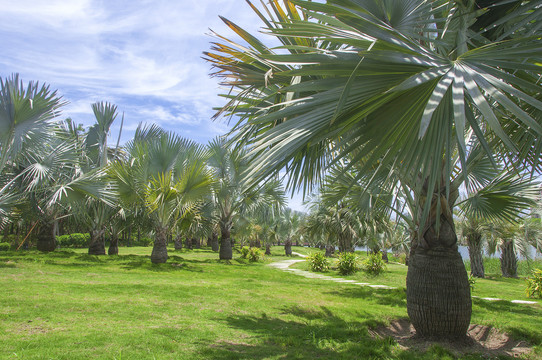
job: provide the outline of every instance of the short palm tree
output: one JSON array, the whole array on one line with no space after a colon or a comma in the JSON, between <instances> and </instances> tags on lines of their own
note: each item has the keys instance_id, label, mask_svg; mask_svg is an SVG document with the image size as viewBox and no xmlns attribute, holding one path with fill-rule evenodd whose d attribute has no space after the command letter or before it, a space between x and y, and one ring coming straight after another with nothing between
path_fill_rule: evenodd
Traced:
<instances>
[{"instance_id":1,"label":"short palm tree","mask_svg":"<svg viewBox=\"0 0 542 360\"><path fill-rule=\"evenodd\" d=\"M151 220L154 228L155 238L151 259L152 263L163 263L167 261L167 243L168 235L172 234L180 220L194 213L199 207L205 196L210 195L213 181L211 174L206 166L206 157L204 148L196 144L153 126L146 128L139 128L134 139L127 146L128 158L114 162L110 166L110 171L117 185L121 201L125 208L133 207L142 209Z\"/></svg>"},{"instance_id":2,"label":"short palm tree","mask_svg":"<svg viewBox=\"0 0 542 360\"><path fill-rule=\"evenodd\" d=\"M225 260L231 260L233 256L231 237L231 232L235 221L241 217L246 217L259 212L266 208L274 208L276 212L281 207L285 200L284 192L279 181L272 180L253 186L245 181L242 176L250 164L250 160L243 149L234 149L223 139L214 139L208 146L210 156L208 163L217 181L213 194L221 236L220 243L219 258Z\"/></svg>"},{"instance_id":3,"label":"short palm tree","mask_svg":"<svg viewBox=\"0 0 542 360\"><path fill-rule=\"evenodd\" d=\"M349 157L365 171L390 174L390 181L396 183L395 175L408 187L417 209L412 219L417 219L407 280L407 305L409 316L419 335L457 337L464 336L469 325L472 307L467 275L457 248L457 238L452 211L459 194L457 185L451 181L457 159L461 176L466 182L470 171L466 161L472 149L469 140L476 139L486 156L492 158L495 154L512 167L521 168L527 164L534 171L539 171L542 136L540 70L542 8L538 2L465 0L449 1L433 0L391 1L329 0L325 3L303 0L287 1L281 10L277 2L271 2L266 12L255 10L271 34L283 44L275 51L231 22L225 22L249 44L238 45L221 37L207 57L232 91L227 95L231 100L220 112L240 116L234 129L256 157L246 175L259 179L287 167L291 185L308 187L319 180L330 163Z\"/></svg>"}]
</instances>

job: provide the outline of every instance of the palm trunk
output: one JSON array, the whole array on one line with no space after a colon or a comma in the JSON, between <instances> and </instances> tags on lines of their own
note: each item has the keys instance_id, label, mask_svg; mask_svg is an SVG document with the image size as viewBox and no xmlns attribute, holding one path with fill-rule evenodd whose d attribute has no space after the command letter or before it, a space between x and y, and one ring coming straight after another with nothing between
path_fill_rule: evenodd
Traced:
<instances>
[{"instance_id":1,"label":"palm trunk","mask_svg":"<svg viewBox=\"0 0 542 360\"><path fill-rule=\"evenodd\" d=\"M386 250L382 250L381 252L382 254L382 258L385 263L389 263L388 254Z\"/></svg>"},{"instance_id":2,"label":"palm trunk","mask_svg":"<svg viewBox=\"0 0 542 360\"><path fill-rule=\"evenodd\" d=\"M55 250L56 246L56 240L54 234L55 229L54 228L54 223L47 222L40 224L40 230L38 234L37 241L37 250L44 252L51 252Z\"/></svg>"},{"instance_id":3,"label":"palm trunk","mask_svg":"<svg viewBox=\"0 0 542 360\"><path fill-rule=\"evenodd\" d=\"M271 245L267 244L266 243L266 248L265 255L271 255Z\"/></svg>"},{"instance_id":4,"label":"palm trunk","mask_svg":"<svg viewBox=\"0 0 542 360\"><path fill-rule=\"evenodd\" d=\"M480 233L475 235L470 235L466 237L468 248L470 261L471 273L472 277L485 278L485 271L483 262L482 245L482 237Z\"/></svg>"},{"instance_id":5,"label":"palm trunk","mask_svg":"<svg viewBox=\"0 0 542 360\"><path fill-rule=\"evenodd\" d=\"M185 241L185 245L186 249L191 250L192 250L192 242L191 238L187 237L186 237Z\"/></svg>"},{"instance_id":6,"label":"palm trunk","mask_svg":"<svg viewBox=\"0 0 542 360\"><path fill-rule=\"evenodd\" d=\"M231 225L228 223L221 223L220 226L221 230L221 234L219 254L219 260L231 260L233 257L232 242L230 236L230 231Z\"/></svg>"},{"instance_id":7,"label":"palm trunk","mask_svg":"<svg viewBox=\"0 0 542 360\"><path fill-rule=\"evenodd\" d=\"M284 246L286 256L292 256L292 242L289 238L285 241Z\"/></svg>"},{"instance_id":8,"label":"palm trunk","mask_svg":"<svg viewBox=\"0 0 542 360\"><path fill-rule=\"evenodd\" d=\"M452 212L452 206L458 194L450 195L450 205L447 200L444 186L441 194L433 194L432 208L419 239L414 237L412 246L407 275L407 311L418 335L425 337L464 338L469 326L472 309L470 290L467 273L457 247L457 239ZM437 228L436 214L437 200L440 196L441 210L439 228Z\"/></svg>"},{"instance_id":9,"label":"palm trunk","mask_svg":"<svg viewBox=\"0 0 542 360\"><path fill-rule=\"evenodd\" d=\"M518 260L514 250L514 240L505 240L501 249L501 255L500 259L502 276L507 277L517 278L517 264Z\"/></svg>"},{"instance_id":10,"label":"palm trunk","mask_svg":"<svg viewBox=\"0 0 542 360\"><path fill-rule=\"evenodd\" d=\"M334 253L335 249L336 248L332 245L329 245L325 246L325 257L332 257Z\"/></svg>"},{"instance_id":11,"label":"palm trunk","mask_svg":"<svg viewBox=\"0 0 542 360\"><path fill-rule=\"evenodd\" d=\"M106 254L105 249L105 240L104 238L105 230L101 229L102 230L91 230L90 233L90 240L88 252L89 255L104 255Z\"/></svg>"},{"instance_id":12,"label":"palm trunk","mask_svg":"<svg viewBox=\"0 0 542 360\"><path fill-rule=\"evenodd\" d=\"M216 252L220 251L219 250L218 234L217 233L213 231L211 241L211 245L212 251Z\"/></svg>"},{"instance_id":13,"label":"palm trunk","mask_svg":"<svg viewBox=\"0 0 542 360\"><path fill-rule=\"evenodd\" d=\"M182 242L182 238L181 235L179 235L175 238L174 242L174 246L175 250L182 250L183 246Z\"/></svg>"},{"instance_id":14,"label":"palm trunk","mask_svg":"<svg viewBox=\"0 0 542 360\"><path fill-rule=\"evenodd\" d=\"M167 228L157 228L155 235L155 239L151 255L151 262L155 264L160 263L164 263L168 260L167 243L167 235L168 233Z\"/></svg>"},{"instance_id":15,"label":"palm trunk","mask_svg":"<svg viewBox=\"0 0 542 360\"><path fill-rule=\"evenodd\" d=\"M111 234L110 244L108 250L108 255L118 255L118 236L115 234Z\"/></svg>"}]
</instances>

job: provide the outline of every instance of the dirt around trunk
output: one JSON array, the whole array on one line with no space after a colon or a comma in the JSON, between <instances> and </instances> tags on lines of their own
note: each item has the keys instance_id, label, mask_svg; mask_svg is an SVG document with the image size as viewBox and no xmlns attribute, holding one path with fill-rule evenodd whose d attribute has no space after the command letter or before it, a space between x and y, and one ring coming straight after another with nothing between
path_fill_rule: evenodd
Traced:
<instances>
[{"instance_id":1,"label":"dirt around trunk","mask_svg":"<svg viewBox=\"0 0 542 360\"><path fill-rule=\"evenodd\" d=\"M494 328L481 325L471 324L468 329L467 336L463 339L455 341L427 339L416 335L415 330L409 320L405 319L399 319L391 322L389 326L384 326L374 329L369 330L370 335L374 338L385 338L390 337L396 340L401 349L408 349L421 351L425 351L432 345L437 344L449 350L457 356L468 354L482 354L487 357L508 356L517 357L531 353L531 345L524 341L515 340L505 333L500 332Z\"/></svg>"}]
</instances>

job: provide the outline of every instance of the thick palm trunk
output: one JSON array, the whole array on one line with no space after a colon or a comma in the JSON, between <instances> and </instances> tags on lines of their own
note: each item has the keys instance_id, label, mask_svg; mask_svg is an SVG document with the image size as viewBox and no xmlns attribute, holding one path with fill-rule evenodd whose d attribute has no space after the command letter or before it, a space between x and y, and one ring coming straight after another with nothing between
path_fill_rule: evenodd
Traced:
<instances>
[{"instance_id":1,"label":"thick palm trunk","mask_svg":"<svg viewBox=\"0 0 542 360\"><path fill-rule=\"evenodd\" d=\"M271 245L267 244L266 245L265 255L271 255Z\"/></svg>"},{"instance_id":2,"label":"thick palm trunk","mask_svg":"<svg viewBox=\"0 0 542 360\"><path fill-rule=\"evenodd\" d=\"M182 242L182 238L181 235L178 235L174 240L174 246L175 250L182 250L183 246Z\"/></svg>"},{"instance_id":3,"label":"thick palm trunk","mask_svg":"<svg viewBox=\"0 0 542 360\"><path fill-rule=\"evenodd\" d=\"M186 249L191 250L193 249L192 244L192 239L188 237L186 237L185 241L185 245Z\"/></svg>"},{"instance_id":4,"label":"thick palm trunk","mask_svg":"<svg viewBox=\"0 0 542 360\"><path fill-rule=\"evenodd\" d=\"M88 254L91 255L104 255L106 254L105 247L105 240L104 238L105 230L101 229L102 230L91 230L90 233L90 240Z\"/></svg>"},{"instance_id":5,"label":"thick palm trunk","mask_svg":"<svg viewBox=\"0 0 542 360\"><path fill-rule=\"evenodd\" d=\"M292 256L292 241L288 238L285 242L284 247L286 256Z\"/></svg>"},{"instance_id":6,"label":"thick palm trunk","mask_svg":"<svg viewBox=\"0 0 542 360\"><path fill-rule=\"evenodd\" d=\"M471 235L466 237L468 248L470 261L471 273L472 277L485 278L485 271L483 262L482 243L482 237L480 233L475 235Z\"/></svg>"},{"instance_id":7,"label":"thick palm trunk","mask_svg":"<svg viewBox=\"0 0 542 360\"><path fill-rule=\"evenodd\" d=\"M38 234L37 241L37 250L44 252L51 252L55 250L56 246L56 240L54 234L55 230L54 223L49 223L48 222L40 224L40 230Z\"/></svg>"},{"instance_id":8,"label":"thick palm trunk","mask_svg":"<svg viewBox=\"0 0 542 360\"><path fill-rule=\"evenodd\" d=\"M212 251L216 252L220 251L219 250L218 234L217 233L213 231L211 238L211 245Z\"/></svg>"},{"instance_id":9,"label":"thick palm trunk","mask_svg":"<svg viewBox=\"0 0 542 360\"><path fill-rule=\"evenodd\" d=\"M168 260L167 243L167 235L168 233L167 228L160 228L156 230L155 239L151 255L151 262L156 264L157 263L164 263Z\"/></svg>"},{"instance_id":10,"label":"thick palm trunk","mask_svg":"<svg viewBox=\"0 0 542 360\"><path fill-rule=\"evenodd\" d=\"M501 249L501 255L500 259L502 276L505 277L510 277L517 278L517 264L518 260L514 250L514 240L505 240Z\"/></svg>"},{"instance_id":11,"label":"thick palm trunk","mask_svg":"<svg viewBox=\"0 0 542 360\"><path fill-rule=\"evenodd\" d=\"M118 255L118 237L116 234L112 234L111 236L110 243L108 250L108 255Z\"/></svg>"},{"instance_id":12,"label":"thick palm trunk","mask_svg":"<svg viewBox=\"0 0 542 360\"><path fill-rule=\"evenodd\" d=\"M335 249L336 248L332 245L329 245L325 246L325 257L332 257L334 253Z\"/></svg>"},{"instance_id":13,"label":"thick palm trunk","mask_svg":"<svg viewBox=\"0 0 542 360\"><path fill-rule=\"evenodd\" d=\"M421 237L413 239L412 247L407 276L407 311L418 335L426 337L464 338L469 327L472 309L470 290L467 273L457 247L457 238L451 208L448 204L444 188L442 194L433 194L433 206L426 223L421 232ZM436 213L437 197L440 197L440 204L442 211L440 215L440 227L437 228ZM450 196L451 205L456 200L457 194Z\"/></svg>"},{"instance_id":14,"label":"thick palm trunk","mask_svg":"<svg viewBox=\"0 0 542 360\"><path fill-rule=\"evenodd\" d=\"M221 234L219 254L219 260L231 260L233 257L232 242L230 236L230 227L228 223L220 225L221 229Z\"/></svg>"}]
</instances>

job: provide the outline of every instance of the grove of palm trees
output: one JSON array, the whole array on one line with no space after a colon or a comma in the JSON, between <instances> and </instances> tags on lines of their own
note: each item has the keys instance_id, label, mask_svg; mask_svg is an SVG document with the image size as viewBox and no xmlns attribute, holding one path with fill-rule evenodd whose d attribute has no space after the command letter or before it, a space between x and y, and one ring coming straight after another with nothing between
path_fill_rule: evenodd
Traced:
<instances>
[{"instance_id":1,"label":"grove of palm trees","mask_svg":"<svg viewBox=\"0 0 542 360\"><path fill-rule=\"evenodd\" d=\"M263 31L252 34L235 24L235 19L221 18L231 32L215 34L202 60L221 84L222 106L216 108L215 121L229 121L230 131L203 144L151 122L139 124L130 140L120 140L126 116L113 102L90 102L94 124L85 126L65 110L68 101L48 85L13 75L0 79L0 271L7 296L0 302L1 334L0 358L105 358L244 359L380 358L385 359L526 357L542 356L542 280L541 276L542 226L540 222L542 133L542 26L542 2L514 0L384 0L269 0L257 4L246 0ZM316 275L302 280L295 271L325 271L339 282L324 281ZM294 193L305 198L305 212L288 208L288 197ZM385 332L396 324L413 324L408 336ZM482 330L502 339L498 345L483 342ZM312 266L314 258L329 264L322 267ZM370 261L383 268L368 271ZM340 265L349 259L352 272Z\"/></svg>"}]
</instances>

